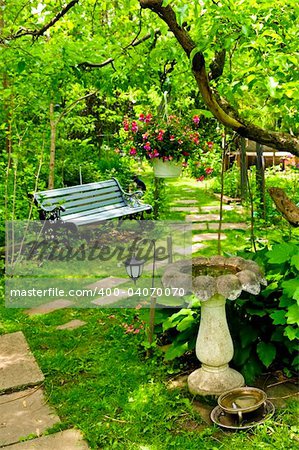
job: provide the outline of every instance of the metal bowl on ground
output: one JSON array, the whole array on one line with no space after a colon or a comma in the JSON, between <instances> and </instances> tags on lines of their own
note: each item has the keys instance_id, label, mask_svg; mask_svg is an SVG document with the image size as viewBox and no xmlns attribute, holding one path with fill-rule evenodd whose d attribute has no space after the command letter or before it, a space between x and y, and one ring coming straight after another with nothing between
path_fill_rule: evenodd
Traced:
<instances>
[{"instance_id":1,"label":"metal bowl on ground","mask_svg":"<svg viewBox=\"0 0 299 450\"><path fill-rule=\"evenodd\" d=\"M252 387L241 387L225 392L219 396L218 400L218 404L222 410L230 414L238 414L238 415L251 412L256 410L262 406L267 400L267 396L265 392L260 389Z\"/></svg>"}]
</instances>

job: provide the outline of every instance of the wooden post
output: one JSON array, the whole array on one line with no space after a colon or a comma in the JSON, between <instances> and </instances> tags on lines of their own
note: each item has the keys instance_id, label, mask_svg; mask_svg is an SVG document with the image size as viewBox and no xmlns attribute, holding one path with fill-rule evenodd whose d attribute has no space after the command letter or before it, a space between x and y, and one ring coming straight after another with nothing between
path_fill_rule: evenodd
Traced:
<instances>
[{"instance_id":1,"label":"wooden post","mask_svg":"<svg viewBox=\"0 0 299 450\"><path fill-rule=\"evenodd\" d=\"M246 155L246 151L245 138L241 138L240 159L240 174L241 194L241 201L243 202L247 197L247 176L248 176L247 172Z\"/></svg>"},{"instance_id":2,"label":"wooden post","mask_svg":"<svg viewBox=\"0 0 299 450\"><path fill-rule=\"evenodd\" d=\"M265 183L264 166L263 147L260 143L256 143L256 178L257 190L259 198L260 204L259 208L263 219L266 219L265 198Z\"/></svg>"}]
</instances>

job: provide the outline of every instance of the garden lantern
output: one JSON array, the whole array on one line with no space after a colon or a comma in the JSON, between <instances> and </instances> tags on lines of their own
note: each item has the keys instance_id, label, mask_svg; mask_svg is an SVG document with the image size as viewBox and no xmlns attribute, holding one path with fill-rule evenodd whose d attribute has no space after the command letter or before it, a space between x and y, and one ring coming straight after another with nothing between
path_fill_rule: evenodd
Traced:
<instances>
[{"instance_id":1,"label":"garden lantern","mask_svg":"<svg viewBox=\"0 0 299 450\"><path fill-rule=\"evenodd\" d=\"M136 281L141 275L143 271L144 264L145 260L137 260L134 254L131 258L125 261L125 265L127 273L132 280L136 283Z\"/></svg>"}]
</instances>

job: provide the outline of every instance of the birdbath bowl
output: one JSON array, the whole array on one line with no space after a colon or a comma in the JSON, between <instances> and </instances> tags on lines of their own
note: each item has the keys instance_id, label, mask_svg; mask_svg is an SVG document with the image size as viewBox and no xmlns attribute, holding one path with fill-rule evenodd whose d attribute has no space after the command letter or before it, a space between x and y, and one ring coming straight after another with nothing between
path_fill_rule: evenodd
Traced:
<instances>
[{"instance_id":1,"label":"birdbath bowl","mask_svg":"<svg viewBox=\"0 0 299 450\"><path fill-rule=\"evenodd\" d=\"M267 396L265 392L260 389L252 387L240 387L224 393L219 396L218 400L218 404L222 410L230 414L238 414L239 420L243 420L243 414L255 411L261 407L261 406L266 404Z\"/></svg>"},{"instance_id":2,"label":"birdbath bowl","mask_svg":"<svg viewBox=\"0 0 299 450\"><path fill-rule=\"evenodd\" d=\"M214 256L210 258L192 258L192 274L190 274L190 261L182 261L169 265L165 271L162 280L164 287L182 287L188 290L192 285L192 293L201 301L201 319L196 344L196 356L202 364L200 368L191 373L188 378L188 386L191 393L201 395L219 395L226 391L244 386L244 378L240 373L229 367L229 363L233 357L233 344L227 322L225 307L227 299L232 301L238 298L243 290L255 295L259 293L261 284L266 284L262 271L255 262L238 257L230 257Z\"/></svg>"}]
</instances>

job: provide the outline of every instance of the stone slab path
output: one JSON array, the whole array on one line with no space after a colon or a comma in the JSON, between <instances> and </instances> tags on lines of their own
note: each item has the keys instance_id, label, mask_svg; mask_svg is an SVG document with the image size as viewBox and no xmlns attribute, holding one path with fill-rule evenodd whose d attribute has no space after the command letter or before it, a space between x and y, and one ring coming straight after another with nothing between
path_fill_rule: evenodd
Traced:
<instances>
[{"instance_id":1,"label":"stone slab path","mask_svg":"<svg viewBox=\"0 0 299 450\"><path fill-rule=\"evenodd\" d=\"M113 288L118 286L128 281L128 280L124 278L109 277L102 279L101 279L85 287L91 289L97 288L100 289L104 289Z\"/></svg>"},{"instance_id":2,"label":"stone slab path","mask_svg":"<svg viewBox=\"0 0 299 450\"><path fill-rule=\"evenodd\" d=\"M0 433L0 446L8 445L18 442L20 438L24 438L30 434L35 434L40 435L55 424L60 422L59 417L45 404L45 400L41 388L37 389L32 388L22 391L0 396L0 416L1 420Z\"/></svg>"},{"instance_id":3,"label":"stone slab path","mask_svg":"<svg viewBox=\"0 0 299 450\"><path fill-rule=\"evenodd\" d=\"M170 208L170 211L175 212L180 212L193 213L197 213L198 211L198 207L193 206L175 206Z\"/></svg>"},{"instance_id":4,"label":"stone slab path","mask_svg":"<svg viewBox=\"0 0 299 450\"><path fill-rule=\"evenodd\" d=\"M216 240L218 239L218 233L204 233L197 235L193 236L193 238L192 240L194 243L199 242L205 241ZM227 236L225 234L221 234L220 237L221 240L223 240L227 239Z\"/></svg>"},{"instance_id":5,"label":"stone slab path","mask_svg":"<svg viewBox=\"0 0 299 450\"><path fill-rule=\"evenodd\" d=\"M41 385L45 378L34 357L22 332L16 332L0 336L0 394L0 441L0 447L4 446L8 450L33 450L37 449L46 450L85 450L89 448L83 440L79 431L69 430L40 437L52 426L61 421L53 409L47 405ZM38 437L21 443L20 440L30 435Z\"/></svg>"},{"instance_id":6,"label":"stone slab path","mask_svg":"<svg viewBox=\"0 0 299 450\"><path fill-rule=\"evenodd\" d=\"M26 340L22 332L16 332L0 336L0 392L3 392L17 390L25 386L35 386L41 384L44 380L44 376L37 364L33 355L30 350Z\"/></svg>"},{"instance_id":7,"label":"stone slab path","mask_svg":"<svg viewBox=\"0 0 299 450\"><path fill-rule=\"evenodd\" d=\"M88 450L88 445L83 440L79 431L72 429L59 432L51 435L45 436L25 442L20 443L7 447L8 450Z\"/></svg>"},{"instance_id":8,"label":"stone slab path","mask_svg":"<svg viewBox=\"0 0 299 450\"><path fill-rule=\"evenodd\" d=\"M86 323L87 322L83 321L80 320L75 319L63 324L56 327L56 330L73 330L81 327L85 325Z\"/></svg>"},{"instance_id":9,"label":"stone slab path","mask_svg":"<svg viewBox=\"0 0 299 450\"><path fill-rule=\"evenodd\" d=\"M185 220L188 222L200 222L219 221L220 219L220 218L219 214L214 214L210 213L212 214L194 214L186 215Z\"/></svg>"},{"instance_id":10,"label":"stone slab path","mask_svg":"<svg viewBox=\"0 0 299 450\"><path fill-rule=\"evenodd\" d=\"M28 316L37 315L41 315L50 313L55 311L58 310L70 307L74 305L74 303L68 300L60 299L59 299L38 306L25 311L25 312Z\"/></svg>"}]
</instances>

